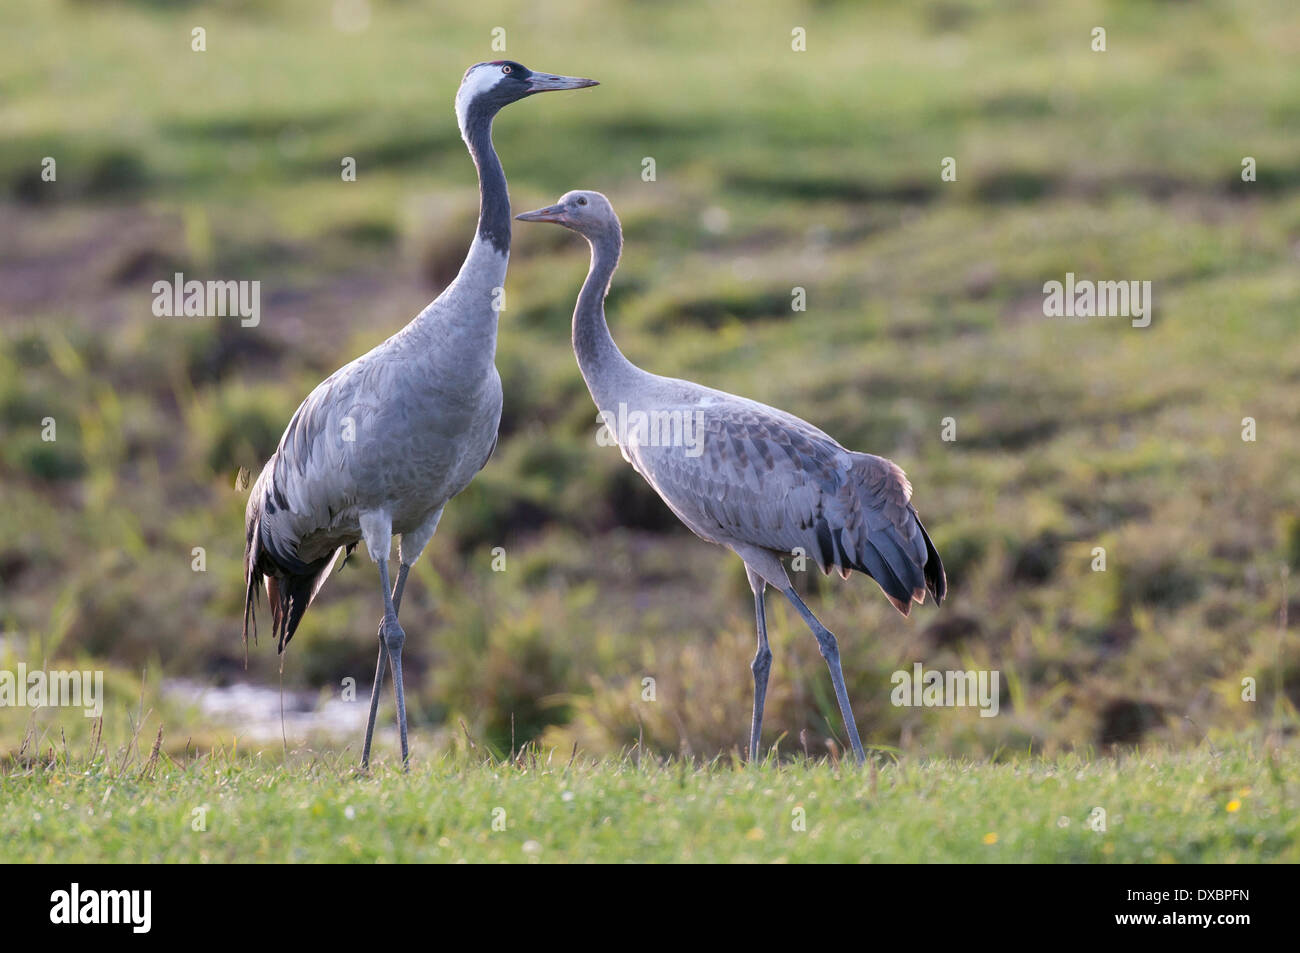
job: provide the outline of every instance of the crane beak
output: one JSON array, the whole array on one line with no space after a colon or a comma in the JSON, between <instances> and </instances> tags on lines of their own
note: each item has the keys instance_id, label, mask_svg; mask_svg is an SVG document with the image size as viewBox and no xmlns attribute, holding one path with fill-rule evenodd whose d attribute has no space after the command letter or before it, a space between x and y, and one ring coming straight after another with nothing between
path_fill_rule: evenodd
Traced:
<instances>
[{"instance_id":1,"label":"crane beak","mask_svg":"<svg viewBox=\"0 0 1300 953\"><path fill-rule=\"evenodd\" d=\"M516 216L516 220L527 222L538 222L563 223L564 207L558 204L523 213Z\"/></svg>"},{"instance_id":2,"label":"crane beak","mask_svg":"<svg viewBox=\"0 0 1300 953\"><path fill-rule=\"evenodd\" d=\"M528 90L529 94L547 91L568 90L584 88L599 85L597 81L586 78L565 76L535 72L528 78Z\"/></svg>"}]
</instances>

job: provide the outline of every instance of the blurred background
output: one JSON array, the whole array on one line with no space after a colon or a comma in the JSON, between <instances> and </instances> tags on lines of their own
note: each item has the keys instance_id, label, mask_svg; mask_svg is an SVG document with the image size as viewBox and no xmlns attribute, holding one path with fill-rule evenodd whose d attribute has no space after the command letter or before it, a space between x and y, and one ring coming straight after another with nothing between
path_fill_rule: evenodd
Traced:
<instances>
[{"instance_id":1,"label":"blurred background","mask_svg":"<svg viewBox=\"0 0 1300 953\"><path fill-rule=\"evenodd\" d=\"M473 234L478 189L450 107L464 69L507 56L536 69L597 77L599 89L539 97L502 112L495 137L518 212L580 187L605 191L623 217L627 249L608 304L613 332L634 362L775 404L812 421L851 448L890 456L910 473L918 506L949 570L950 602L900 618L868 579L796 574L814 609L837 635L864 742L922 753L992 756L1295 728L1300 689L1296 644L1300 469L1300 6L1278 2L581 2L8 0L0 22L0 665L106 670L105 735L130 734L149 711L171 752L232 743L279 752L279 662L272 642L242 646L243 467L257 474L297 405L321 378L400 328L454 276ZM707 756L743 745L749 718L754 621L741 562L689 535L612 448L596 445L595 413L569 349L569 316L588 261L585 243L558 228L517 226L497 360L506 390L499 449L484 472L449 508L403 602L409 703L420 755L468 735L503 750L526 741L603 753L633 745ZM290 647L282 668L290 740L358 748L374 661L379 605L374 567L362 557L331 578ZM768 605L775 664L764 741L820 755L839 728L831 686L814 640L781 599ZM933 669L998 669L1002 711L894 708L889 675L918 661ZM1065 276L1153 282L1154 321L1045 319L1042 284ZM151 285L180 271L188 278L261 281L261 320L154 317ZM81 712L0 708L0 753L87 735ZM806 288L807 311L790 310L793 287ZM943 158L956 159L956 181L941 181ZM356 182L340 177L345 156L356 158ZM193 28L206 30L206 52L191 50Z\"/></svg>"}]
</instances>

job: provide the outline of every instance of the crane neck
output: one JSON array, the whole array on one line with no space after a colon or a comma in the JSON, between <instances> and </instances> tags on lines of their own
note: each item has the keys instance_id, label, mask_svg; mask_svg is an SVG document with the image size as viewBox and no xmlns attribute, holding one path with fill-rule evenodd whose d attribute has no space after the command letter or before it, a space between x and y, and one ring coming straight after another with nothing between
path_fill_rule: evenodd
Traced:
<instances>
[{"instance_id":1,"label":"crane neck","mask_svg":"<svg viewBox=\"0 0 1300 953\"><path fill-rule=\"evenodd\" d=\"M492 246L497 253L504 256L509 254L511 235L510 205L506 179L492 141L492 123L496 111L483 106L470 106L462 134L478 171L480 192L480 209L477 233L478 237Z\"/></svg>"},{"instance_id":2,"label":"crane neck","mask_svg":"<svg viewBox=\"0 0 1300 953\"><path fill-rule=\"evenodd\" d=\"M613 339L606 320L604 302L621 255L622 243L621 228L615 222L610 229L586 236L591 246L591 261L588 274L580 291L573 316L572 341L579 368L599 409L604 410L611 406L621 379L637 374L637 369L620 351Z\"/></svg>"},{"instance_id":3,"label":"crane neck","mask_svg":"<svg viewBox=\"0 0 1300 953\"><path fill-rule=\"evenodd\" d=\"M511 235L510 205L505 176L492 142L492 125L495 109L471 105L460 121L462 135L479 174L480 208L476 233L455 280L412 321L414 338L429 361L439 365L441 380L478 381L491 373L495 358L499 311L502 306Z\"/></svg>"}]
</instances>

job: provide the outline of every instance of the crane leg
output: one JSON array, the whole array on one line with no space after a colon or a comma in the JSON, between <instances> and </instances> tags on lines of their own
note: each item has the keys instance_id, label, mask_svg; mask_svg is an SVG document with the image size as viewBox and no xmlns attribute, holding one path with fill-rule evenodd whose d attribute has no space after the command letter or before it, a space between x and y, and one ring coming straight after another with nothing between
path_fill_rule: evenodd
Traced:
<instances>
[{"instance_id":1,"label":"crane leg","mask_svg":"<svg viewBox=\"0 0 1300 953\"><path fill-rule=\"evenodd\" d=\"M361 765L363 769L368 768L380 692L382 687L384 670L388 661L388 654L385 642L383 619L381 621L378 632L379 645L376 672L374 679ZM404 587L410 567L403 563L400 567L392 598L394 615L400 610L400 604Z\"/></svg>"},{"instance_id":2,"label":"crane leg","mask_svg":"<svg viewBox=\"0 0 1300 953\"><path fill-rule=\"evenodd\" d=\"M752 764L759 760L759 748L766 692L772 657L766 631L764 599L766 582L746 568L754 592L757 633L757 652L751 664L754 681L754 698L749 749L749 759Z\"/></svg>"},{"instance_id":3,"label":"crane leg","mask_svg":"<svg viewBox=\"0 0 1300 953\"><path fill-rule=\"evenodd\" d=\"M783 592L806 622L817 639L821 653L829 668L842 717L850 739L854 753L859 764L865 763L865 754L860 741L844 681L837 642L834 636L815 616L802 601L792 586Z\"/></svg>"},{"instance_id":4,"label":"crane leg","mask_svg":"<svg viewBox=\"0 0 1300 953\"><path fill-rule=\"evenodd\" d=\"M398 621L395 601L390 590L388 567L385 559L378 562L385 603L385 614L382 628L384 645L388 655L394 683L403 768L408 767L409 759L406 712L401 657L401 652L406 637Z\"/></svg>"},{"instance_id":5,"label":"crane leg","mask_svg":"<svg viewBox=\"0 0 1300 953\"><path fill-rule=\"evenodd\" d=\"M380 693L382 686L384 669L388 660L387 651L385 646L381 622L377 666L372 688L366 732L363 748L361 766L363 770L368 767Z\"/></svg>"}]
</instances>

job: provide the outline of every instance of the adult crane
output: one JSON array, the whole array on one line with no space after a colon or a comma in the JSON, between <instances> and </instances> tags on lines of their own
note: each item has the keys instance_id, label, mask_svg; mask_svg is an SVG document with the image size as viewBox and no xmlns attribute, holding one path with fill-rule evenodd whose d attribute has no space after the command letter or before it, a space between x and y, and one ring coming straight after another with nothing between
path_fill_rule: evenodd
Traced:
<instances>
[{"instance_id":1,"label":"adult crane","mask_svg":"<svg viewBox=\"0 0 1300 953\"><path fill-rule=\"evenodd\" d=\"M535 72L514 61L479 63L466 71L454 101L461 134L479 173L480 209L476 234L457 277L404 328L318 385L299 407L252 489L246 511L244 640L256 632L255 607L259 586L265 579L278 651L282 654L338 556L363 540L378 568L385 608L361 764L367 767L386 659L393 675L403 766L409 759L401 654L405 636L397 617L409 570L434 534L446 503L468 485L495 448L502 405L501 380L494 364L498 319L496 304L507 272L511 227L507 182L490 138L494 116L504 106L540 92L596 86L594 80ZM390 591L388 563L393 535L400 535L398 579Z\"/></svg>"},{"instance_id":2,"label":"adult crane","mask_svg":"<svg viewBox=\"0 0 1300 953\"><path fill-rule=\"evenodd\" d=\"M947 592L942 562L912 504L912 487L899 467L883 457L850 451L804 420L763 404L691 382L654 375L632 364L615 345L605 318L604 301L622 250L622 227L608 199L598 192L572 190L551 206L516 216L521 221L558 223L585 236L592 249L591 263L573 314L572 341L579 368L606 427L611 428L624 456L686 526L703 539L730 549L743 560L754 597L758 648L752 664L754 699L749 748L750 761L757 760L771 655L766 632L764 593L768 583L785 595L812 630L831 675L840 711L858 763L865 759L843 678L837 642L794 590L781 558L799 551L811 554L825 573L834 567L845 579L853 569L871 576L903 616L929 593L939 605Z\"/></svg>"}]
</instances>

